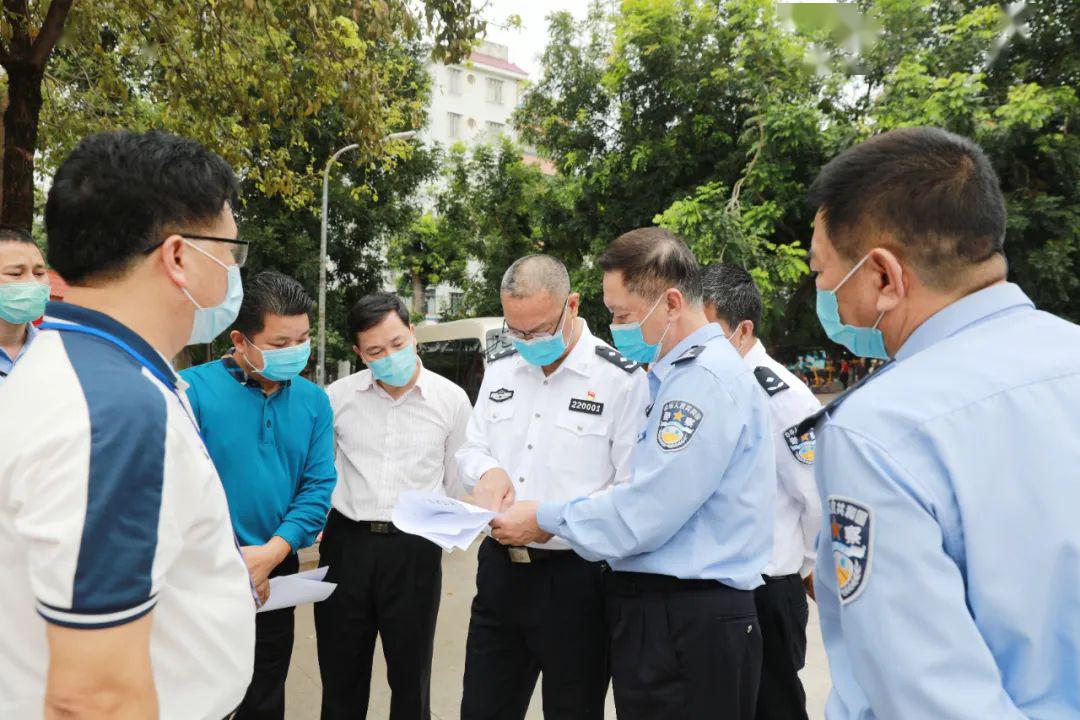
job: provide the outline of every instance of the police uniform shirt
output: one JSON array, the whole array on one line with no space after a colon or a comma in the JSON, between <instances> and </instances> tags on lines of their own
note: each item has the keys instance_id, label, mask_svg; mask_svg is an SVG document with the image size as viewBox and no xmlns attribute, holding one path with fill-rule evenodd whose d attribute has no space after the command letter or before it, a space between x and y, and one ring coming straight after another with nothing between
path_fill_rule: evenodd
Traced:
<instances>
[{"instance_id":1,"label":"police uniform shirt","mask_svg":"<svg viewBox=\"0 0 1080 720\"><path fill-rule=\"evenodd\" d=\"M924 321L897 353L896 360L838 406L820 430L816 468L826 507L816 578L822 629L834 683L826 714L832 720L887 718L1080 718L1080 484L1077 467L1080 462L1080 327L1038 310L1015 284L998 284L963 298Z\"/></svg>"},{"instance_id":2,"label":"police uniform shirt","mask_svg":"<svg viewBox=\"0 0 1080 720\"><path fill-rule=\"evenodd\" d=\"M4 349L0 346L0 384L1 386L13 370L15 365L27 352L31 343L34 339L39 331L32 323L26 323L27 333L24 344L18 353L14 357L10 357Z\"/></svg>"},{"instance_id":3,"label":"police uniform shirt","mask_svg":"<svg viewBox=\"0 0 1080 720\"><path fill-rule=\"evenodd\" d=\"M5 578L0 587L0 718L41 718L49 658L45 623L81 629L107 628L130 622L154 611L149 651L161 719L223 718L239 705L251 677L254 658L254 602L247 571L234 540L222 484L182 399L185 385L156 351L135 333L103 314L69 304L49 303L46 321L78 324L106 332L132 347L163 377L175 381L176 394L128 354L105 339L68 331L42 330L10 379L0 389L0 439L0 562Z\"/></svg>"},{"instance_id":4,"label":"police uniform shirt","mask_svg":"<svg viewBox=\"0 0 1080 720\"><path fill-rule=\"evenodd\" d=\"M513 480L517 500L562 501L598 493L629 478L630 459L637 435L645 419L644 411L649 399L645 374L637 363L627 360L591 333L584 319L579 319L581 337L559 367L549 377L514 353L489 363L467 431L467 440L457 455L461 478L470 492L483 474L496 467L504 469ZM568 550L569 545L559 537L537 547Z\"/></svg>"},{"instance_id":5,"label":"police uniform shirt","mask_svg":"<svg viewBox=\"0 0 1080 720\"><path fill-rule=\"evenodd\" d=\"M463 442L471 408L465 391L451 381L422 367L415 383L402 397L394 399L373 379L371 371L366 369L332 383L327 390L334 416L335 461L339 478L331 497L332 508L353 521L390 521L399 495L404 491L445 492L452 496L457 494L457 474L454 455Z\"/></svg>"},{"instance_id":6,"label":"police uniform shirt","mask_svg":"<svg viewBox=\"0 0 1080 720\"><path fill-rule=\"evenodd\" d=\"M614 570L668 575L686 579L714 579L736 589L750 590L762 584L761 572L769 560L772 544L771 519L776 488L774 455L767 402L754 376L716 324L711 323L689 335L651 368L648 374L651 402L646 425L638 434L630 481L601 496L541 504L537 517L542 528L566 538L583 558L608 560Z\"/></svg>"},{"instance_id":7,"label":"police uniform shirt","mask_svg":"<svg viewBox=\"0 0 1080 720\"><path fill-rule=\"evenodd\" d=\"M812 570L815 564L817 539L821 526L821 504L813 472L815 445L813 428L801 435L789 430L799 422L821 409L820 403L809 388L783 366L767 354L762 343L757 340L744 359L768 397L775 457L777 489L772 557L763 574L774 577L797 574L805 578Z\"/></svg>"}]
</instances>

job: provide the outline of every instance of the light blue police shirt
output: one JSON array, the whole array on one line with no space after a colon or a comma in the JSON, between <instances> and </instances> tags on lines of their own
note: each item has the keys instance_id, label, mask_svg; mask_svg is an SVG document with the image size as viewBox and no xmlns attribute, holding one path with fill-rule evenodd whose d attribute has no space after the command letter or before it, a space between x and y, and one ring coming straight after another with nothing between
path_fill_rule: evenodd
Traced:
<instances>
[{"instance_id":1,"label":"light blue police shirt","mask_svg":"<svg viewBox=\"0 0 1080 720\"><path fill-rule=\"evenodd\" d=\"M767 398L751 371L715 324L709 324L688 336L653 366L648 375L652 403L632 456L630 481L602 494L565 503L543 503L537 511L540 527L567 540L578 554L589 560L607 560L614 570L668 575L686 579L714 579L737 589L750 590L762 584L761 573L771 554L775 469Z\"/></svg>"},{"instance_id":2,"label":"light blue police shirt","mask_svg":"<svg viewBox=\"0 0 1080 720\"><path fill-rule=\"evenodd\" d=\"M816 593L834 687L825 712L830 720L910 719L959 720L1080 718L1080 327L1038 310L1016 285L1001 283L965 297L925 320L897 353L897 360L839 406L818 434L817 478L825 506L825 521L819 544Z\"/></svg>"},{"instance_id":3,"label":"light blue police shirt","mask_svg":"<svg viewBox=\"0 0 1080 720\"><path fill-rule=\"evenodd\" d=\"M38 328L31 323L27 323L27 336L23 345L19 352L14 358L10 357L4 349L0 347L0 385L4 382L13 370L14 366L25 354L38 333Z\"/></svg>"}]
</instances>

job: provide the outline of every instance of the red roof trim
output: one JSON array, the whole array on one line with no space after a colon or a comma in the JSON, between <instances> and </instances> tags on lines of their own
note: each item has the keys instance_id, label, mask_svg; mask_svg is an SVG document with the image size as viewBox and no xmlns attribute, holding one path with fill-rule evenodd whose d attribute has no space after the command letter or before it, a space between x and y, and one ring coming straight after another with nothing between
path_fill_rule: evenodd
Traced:
<instances>
[{"instance_id":1,"label":"red roof trim","mask_svg":"<svg viewBox=\"0 0 1080 720\"><path fill-rule=\"evenodd\" d=\"M484 65L527 77L527 72L515 64L487 54L474 52L470 55L469 60L477 64Z\"/></svg>"}]
</instances>

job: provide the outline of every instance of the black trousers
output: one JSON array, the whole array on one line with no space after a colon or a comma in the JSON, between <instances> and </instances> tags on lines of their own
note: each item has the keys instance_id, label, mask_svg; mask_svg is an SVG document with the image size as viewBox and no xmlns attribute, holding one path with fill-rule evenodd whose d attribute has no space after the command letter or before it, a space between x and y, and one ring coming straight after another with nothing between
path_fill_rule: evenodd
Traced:
<instances>
[{"instance_id":1,"label":"black trousers","mask_svg":"<svg viewBox=\"0 0 1080 720\"><path fill-rule=\"evenodd\" d=\"M243 700L235 715L236 720L283 720L285 716L285 687L294 641L294 607L256 614L256 639L253 677ZM297 554L291 554L270 573L270 577L296 573L299 565Z\"/></svg>"},{"instance_id":2,"label":"black trousers","mask_svg":"<svg viewBox=\"0 0 1080 720\"><path fill-rule=\"evenodd\" d=\"M619 572L605 575L611 639L612 669L616 710L620 720L753 720L761 670L762 641L752 593L705 581L681 581L663 576Z\"/></svg>"},{"instance_id":3,"label":"black trousers","mask_svg":"<svg viewBox=\"0 0 1080 720\"><path fill-rule=\"evenodd\" d=\"M543 673L542 694L544 715L547 720L602 720L609 677L605 617L600 564L587 562L569 550L525 565L511 562L506 548L489 538L480 546L476 596L473 602L467 644L463 699L461 709L461 720L520 720L525 716L539 673Z\"/></svg>"},{"instance_id":4,"label":"black trousers","mask_svg":"<svg viewBox=\"0 0 1080 720\"><path fill-rule=\"evenodd\" d=\"M806 649L806 630L809 609L805 590L799 574L776 578L766 578L766 584L755 589L754 596L763 638L763 664L756 716L757 720L807 720L805 692L798 675L805 663Z\"/></svg>"},{"instance_id":5,"label":"black trousers","mask_svg":"<svg viewBox=\"0 0 1080 720\"><path fill-rule=\"evenodd\" d=\"M339 584L330 598L314 606L318 655L323 689L322 720L364 719L367 715L376 635L381 636L391 694L390 720L428 720L430 716L430 681L435 629L441 595L441 550L431 542L411 534L372 534L369 523L355 523L336 511L331 511L320 547L320 565L329 565L326 581Z\"/></svg>"}]
</instances>

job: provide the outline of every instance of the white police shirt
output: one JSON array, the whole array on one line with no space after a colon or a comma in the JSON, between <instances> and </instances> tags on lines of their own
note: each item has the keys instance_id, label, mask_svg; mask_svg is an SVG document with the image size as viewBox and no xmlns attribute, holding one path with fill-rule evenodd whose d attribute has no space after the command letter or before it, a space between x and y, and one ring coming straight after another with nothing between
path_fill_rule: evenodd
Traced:
<instances>
[{"instance_id":1,"label":"white police shirt","mask_svg":"<svg viewBox=\"0 0 1080 720\"><path fill-rule=\"evenodd\" d=\"M591 333L584 319L579 319L581 337L556 371L548 376L511 350L496 354L489 364L466 433L466 441L457 454L460 479L470 492L483 474L496 467L504 469L512 479L518 501L561 502L595 494L630 479L630 460L640 428L645 424L649 393L645 374L639 364L629 361ZM546 543L533 546L554 549L570 549L565 541L557 537Z\"/></svg>"},{"instance_id":2,"label":"white police shirt","mask_svg":"<svg viewBox=\"0 0 1080 720\"><path fill-rule=\"evenodd\" d=\"M4 577L0 590L0 718L42 718L49 658L45 623L80 629L108 628L130 622L153 611L149 653L162 720L220 720L239 705L251 677L254 657L254 603L246 568L235 543L223 487L182 399L185 386L159 354L135 333L105 315L66 303L49 303L46 320L105 332L138 352L153 371L107 340L71 331L43 330L0 391L0 562ZM176 382L174 391L154 375Z\"/></svg>"},{"instance_id":3,"label":"white police shirt","mask_svg":"<svg viewBox=\"0 0 1080 720\"><path fill-rule=\"evenodd\" d=\"M775 455L777 488L772 558L762 574L774 577L780 577L797 573L803 577L809 575L815 564L817 539L822 520L822 510L813 470L815 443L813 427L800 437L789 429L820 409L821 404L807 386L783 366L767 354L761 342L757 341L743 359L754 371L755 377L768 396Z\"/></svg>"}]
</instances>

